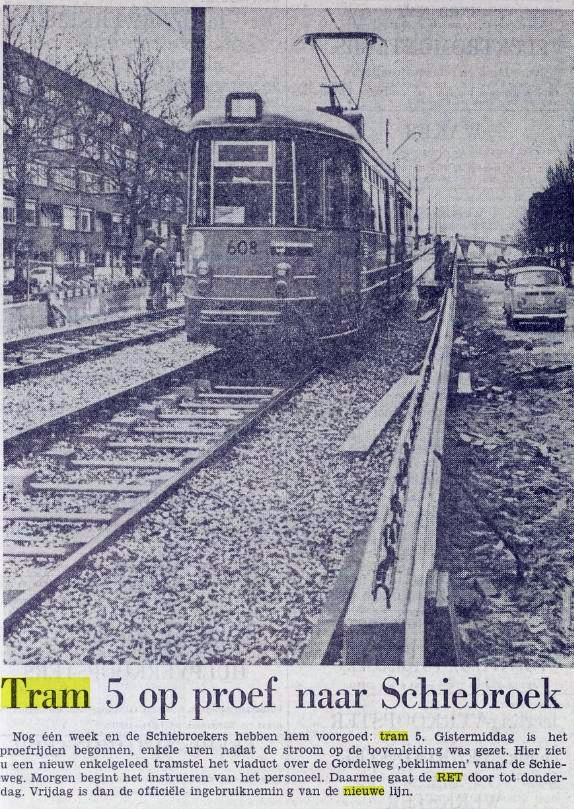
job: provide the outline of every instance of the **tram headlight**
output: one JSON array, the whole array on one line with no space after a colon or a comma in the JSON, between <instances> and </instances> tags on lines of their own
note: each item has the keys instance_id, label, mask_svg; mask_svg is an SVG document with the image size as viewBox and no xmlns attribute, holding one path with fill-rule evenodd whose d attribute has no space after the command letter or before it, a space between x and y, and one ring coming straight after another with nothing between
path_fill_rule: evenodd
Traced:
<instances>
[{"instance_id":1,"label":"tram headlight","mask_svg":"<svg viewBox=\"0 0 574 809\"><path fill-rule=\"evenodd\" d=\"M286 297L288 290L288 281L291 271L291 265L286 262L281 262L276 265L274 273L275 287L275 292L278 297Z\"/></svg>"},{"instance_id":2,"label":"tram headlight","mask_svg":"<svg viewBox=\"0 0 574 809\"><path fill-rule=\"evenodd\" d=\"M198 262L197 267L197 288L198 294L206 294L210 292L212 287L212 272L207 261L203 260Z\"/></svg>"}]
</instances>

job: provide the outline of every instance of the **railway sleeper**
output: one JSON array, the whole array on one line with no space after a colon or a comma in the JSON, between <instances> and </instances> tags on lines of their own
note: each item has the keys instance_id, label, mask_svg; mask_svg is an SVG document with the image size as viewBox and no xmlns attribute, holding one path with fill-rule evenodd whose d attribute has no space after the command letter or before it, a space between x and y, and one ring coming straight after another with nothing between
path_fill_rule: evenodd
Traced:
<instances>
[{"instance_id":1,"label":"railway sleeper","mask_svg":"<svg viewBox=\"0 0 574 809\"><path fill-rule=\"evenodd\" d=\"M184 399L178 406L182 409L197 411L210 411L212 410L216 412L233 410L234 411L254 411L257 406L255 403L240 402L221 402L223 401L209 402L205 401L197 402Z\"/></svg>"},{"instance_id":2,"label":"railway sleeper","mask_svg":"<svg viewBox=\"0 0 574 809\"><path fill-rule=\"evenodd\" d=\"M179 413L161 413L158 417L158 421L211 421L236 422L241 420L242 418L241 414L233 413L226 414L225 412L217 414L187 412L183 412Z\"/></svg>"},{"instance_id":3,"label":"railway sleeper","mask_svg":"<svg viewBox=\"0 0 574 809\"><path fill-rule=\"evenodd\" d=\"M98 511L80 512L36 511L29 511L13 509L7 509L3 511L3 518L4 522L43 522L64 523L73 522L96 523L110 523L120 515L123 511L127 510L128 506L122 508L118 505L113 511L107 513Z\"/></svg>"},{"instance_id":4,"label":"railway sleeper","mask_svg":"<svg viewBox=\"0 0 574 809\"><path fill-rule=\"evenodd\" d=\"M258 401L270 399L275 394L272 388L269 393L233 393L229 392L219 393L215 392L209 393L199 393L196 398L201 401L219 401L223 400L227 402L233 400L241 400L239 401L251 400Z\"/></svg>"},{"instance_id":5,"label":"railway sleeper","mask_svg":"<svg viewBox=\"0 0 574 809\"><path fill-rule=\"evenodd\" d=\"M226 427L218 427L213 425L197 427L184 427L175 424L171 426L147 425L139 425L133 428L133 432L137 434L160 435L184 435L189 437L195 433L199 439L207 435L223 435L226 431Z\"/></svg>"},{"instance_id":6,"label":"railway sleeper","mask_svg":"<svg viewBox=\"0 0 574 809\"><path fill-rule=\"evenodd\" d=\"M90 541L100 529L97 527L86 527L79 530L76 529L72 532L61 534L56 537L23 534L11 530L4 532L4 546L6 543L23 543L32 541L47 543L56 541L62 545L83 545ZM121 515L117 515L117 518ZM20 544L19 546L24 547Z\"/></svg>"},{"instance_id":7,"label":"railway sleeper","mask_svg":"<svg viewBox=\"0 0 574 809\"><path fill-rule=\"evenodd\" d=\"M175 471L181 469L183 464L184 459L168 460L157 460L151 459L145 460L113 459L81 459L73 460L69 463L69 467L74 469L89 468L102 468L150 470L155 469L170 470Z\"/></svg>"},{"instance_id":8,"label":"railway sleeper","mask_svg":"<svg viewBox=\"0 0 574 809\"><path fill-rule=\"evenodd\" d=\"M153 486L151 481L134 484L128 484L117 481L112 482L99 481L87 483L61 482L57 483L49 482L33 482L28 485L30 494L50 492L107 493L138 494L145 494L150 492Z\"/></svg>"},{"instance_id":9,"label":"railway sleeper","mask_svg":"<svg viewBox=\"0 0 574 809\"><path fill-rule=\"evenodd\" d=\"M182 451L186 452L195 450L200 451L205 451L208 447L207 442L193 441L189 442L165 441L167 442L149 441L151 440L138 442L126 440L124 441L111 441L106 445L110 449L119 449L139 451L149 450Z\"/></svg>"},{"instance_id":10,"label":"railway sleeper","mask_svg":"<svg viewBox=\"0 0 574 809\"><path fill-rule=\"evenodd\" d=\"M69 549L60 547L48 548L41 547L37 545L31 546L25 546L9 540L4 539L3 544L3 553L5 557L11 556L14 557L38 557L59 558L69 556Z\"/></svg>"},{"instance_id":11,"label":"railway sleeper","mask_svg":"<svg viewBox=\"0 0 574 809\"><path fill-rule=\"evenodd\" d=\"M276 392L275 388L268 386L233 386L217 385L213 387L213 392L216 393L237 394L242 395L254 394L271 396Z\"/></svg>"}]
</instances>

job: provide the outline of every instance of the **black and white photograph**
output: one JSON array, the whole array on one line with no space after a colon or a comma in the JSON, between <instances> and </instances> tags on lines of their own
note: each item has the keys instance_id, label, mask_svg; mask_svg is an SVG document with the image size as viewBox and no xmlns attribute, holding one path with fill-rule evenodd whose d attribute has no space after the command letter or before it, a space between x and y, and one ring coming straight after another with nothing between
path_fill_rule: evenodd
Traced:
<instances>
[{"instance_id":1,"label":"black and white photograph","mask_svg":"<svg viewBox=\"0 0 574 809\"><path fill-rule=\"evenodd\" d=\"M571 8L518 9L73 6L4 5L3 39L4 663L13 666L381 666L566 668L573 666L574 508L574 17Z\"/></svg>"}]
</instances>

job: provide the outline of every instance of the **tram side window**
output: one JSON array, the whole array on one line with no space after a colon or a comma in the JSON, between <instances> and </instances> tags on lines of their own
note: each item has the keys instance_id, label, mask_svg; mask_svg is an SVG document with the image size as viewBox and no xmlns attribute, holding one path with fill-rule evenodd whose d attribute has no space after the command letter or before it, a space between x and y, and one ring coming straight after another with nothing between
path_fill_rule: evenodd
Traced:
<instances>
[{"instance_id":1,"label":"tram side window","mask_svg":"<svg viewBox=\"0 0 574 809\"><path fill-rule=\"evenodd\" d=\"M319 150L314 143L296 143L296 170L297 176L296 180L297 196L297 221L299 226L314 228L321 224L319 181L319 174L321 162Z\"/></svg>"},{"instance_id":2,"label":"tram side window","mask_svg":"<svg viewBox=\"0 0 574 809\"><path fill-rule=\"evenodd\" d=\"M384 204L385 226L385 232L390 235L393 231L392 226L391 210L390 191L389 181L385 178L383 182L384 192Z\"/></svg>"},{"instance_id":3,"label":"tram side window","mask_svg":"<svg viewBox=\"0 0 574 809\"><path fill-rule=\"evenodd\" d=\"M292 226L294 222L293 175L292 140L278 140L276 143L276 225L281 226Z\"/></svg>"},{"instance_id":4,"label":"tram side window","mask_svg":"<svg viewBox=\"0 0 574 809\"><path fill-rule=\"evenodd\" d=\"M405 201L402 196L398 195L397 206L397 227L398 231L397 235L400 241L404 243L406 236L405 206Z\"/></svg>"},{"instance_id":5,"label":"tram side window","mask_svg":"<svg viewBox=\"0 0 574 809\"><path fill-rule=\"evenodd\" d=\"M356 189L353 180L353 169L349 155L343 152L339 152L332 156L325 158L324 163L324 203L325 223L326 227L345 228L353 227L353 212L356 201Z\"/></svg>"},{"instance_id":6,"label":"tram side window","mask_svg":"<svg viewBox=\"0 0 574 809\"><path fill-rule=\"evenodd\" d=\"M196 224L201 225L209 224L210 220L210 178L211 156L211 145L210 141L204 140L200 140L198 146L197 184L196 199Z\"/></svg>"},{"instance_id":7,"label":"tram side window","mask_svg":"<svg viewBox=\"0 0 574 809\"><path fill-rule=\"evenodd\" d=\"M213 174L214 178L213 224L259 226L268 226L273 224L273 143L251 143L215 142L215 148Z\"/></svg>"},{"instance_id":8,"label":"tram side window","mask_svg":"<svg viewBox=\"0 0 574 809\"><path fill-rule=\"evenodd\" d=\"M347 159L345 155L341 155L341 162L342 202L342 226L345 228L351 228L355 226L355 221L356 213L359 207L360 194L358 188L358 179L357 174L351 162L351 158Z\"/></svg>"},{"instance_id":9,"label":"tram side window","mask_svg":"<svg viewBox=\"0 0 574 809\"><path fill-rule=\"evenodd\" d=\"M376 181L376 175L373 173L371 185L371 204L373 215L373 229L378 232L382 230L381 223L379 201L379 190Z\"/></svg>"}]
</instances>

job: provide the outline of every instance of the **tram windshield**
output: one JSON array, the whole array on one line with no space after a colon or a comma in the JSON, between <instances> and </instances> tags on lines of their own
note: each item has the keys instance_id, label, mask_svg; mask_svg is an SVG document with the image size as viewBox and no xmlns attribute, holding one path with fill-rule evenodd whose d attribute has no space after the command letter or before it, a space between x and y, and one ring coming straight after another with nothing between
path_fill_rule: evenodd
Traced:
<instances>
[{"instance_id":1,"label":"tram windshield","mask_svg":"<svg viewBox=\"0 0 574 809\"><path fill-rule=\"evenodd\" d=\"M273 224L273 206L274 156L275 146L274 142L262 143L252 143L214 142L212 159L213 165L213 225L245 225L260 226Z\"/></svg>"},{"instance_id":2,"label":"tram windshield","mask_svg":"<svg viewBox=\"0 0 574 809\"><path fill-rule=\"evenodd\" d=\"M196 142L194 160L193 220L196 225L264 227L352 227L360 205L360 179L357 164L352 152L329 140L283 138L271 140L243 141L209 140L205 138Z\"/></svg>"}]
</instances>

